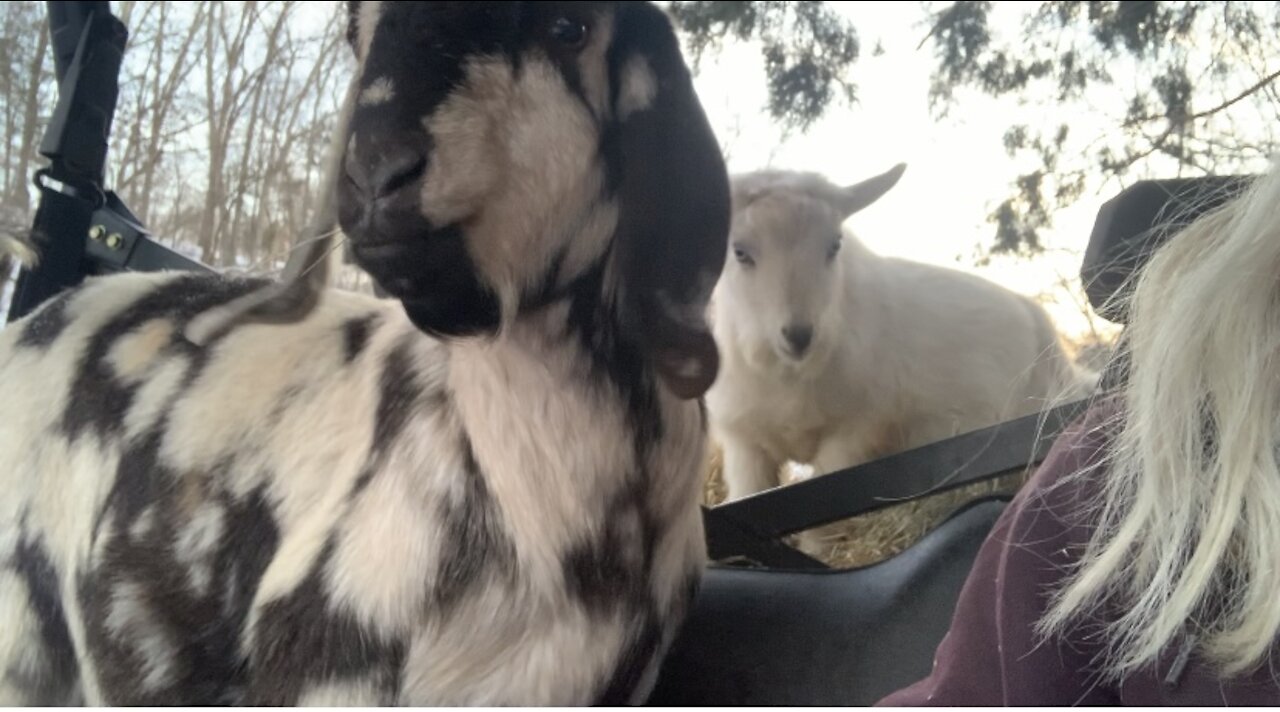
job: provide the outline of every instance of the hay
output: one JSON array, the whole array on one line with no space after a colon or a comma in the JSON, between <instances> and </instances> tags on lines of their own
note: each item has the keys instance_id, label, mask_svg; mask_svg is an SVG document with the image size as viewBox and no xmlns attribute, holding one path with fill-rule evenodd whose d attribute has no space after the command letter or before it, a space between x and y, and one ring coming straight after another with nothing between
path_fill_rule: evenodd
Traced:
<instances>
[{"instance_id":1,"label":"hay","mask_svg":"<svg viewBox=\"0 0 1280 712\"><path fill-rule=\"evenodd\" d=\"M894 556L912 545L958 508L973 500L994 494L1014 493L1026 480L1030 471L1016 471L988 481L976 483L947 492L914 500L829 525L822 530L830 533L830 538L824 539L826 547L817 557L833 568L851 568L869 565ZM723 461L720 449L712 444L703 491L703 503L711 506L725 502L726 490L722 475Z\"/></svg>"}]
</instances>

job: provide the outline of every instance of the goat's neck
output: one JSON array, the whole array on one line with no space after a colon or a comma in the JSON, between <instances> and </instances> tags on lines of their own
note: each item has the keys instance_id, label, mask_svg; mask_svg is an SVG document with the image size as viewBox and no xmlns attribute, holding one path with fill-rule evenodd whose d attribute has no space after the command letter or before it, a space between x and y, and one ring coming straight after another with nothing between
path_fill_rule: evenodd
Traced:
<instances>
[{"instance_id":1,"label":"goat's neck","mask_svg":"<svg viewBox=\"0 0 1280 712\"><path fill-rule=\"evenodd\" d=\"M636 411L615 385L591 369L598 355L569 328L569 304L554 304L519 319L495 339L458 342L450 346L449 383L460 419L488 486L517 535L515 539L532 547L521 554L552 566L562 549L583 536L584 527L596 527L608 509L608 504L637 474L654 479L692 475L687 466L677 465L667 472L648 467L637 444ZM649 453L672 449L663 439L682 438L690 428L686 416L679 416L679 422L668 422L661 439L648 444ZM660 419L685 410L659 388L652 416ZM652 377L647 373L637 373L640 383ZM657 462L670 462L673 458L657 457Z\"/></svg>"}]
</instances>

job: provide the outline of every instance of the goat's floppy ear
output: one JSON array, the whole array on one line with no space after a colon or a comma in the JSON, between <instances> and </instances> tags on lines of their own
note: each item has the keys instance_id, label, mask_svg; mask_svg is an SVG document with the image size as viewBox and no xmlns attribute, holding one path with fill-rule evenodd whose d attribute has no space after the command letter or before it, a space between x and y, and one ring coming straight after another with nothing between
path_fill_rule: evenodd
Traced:
<instances>
[{"instance_id":1,"label":"goat's floppy ear","mask_svg":"<svg viewBox=\"0 0 1280 712\"><path fill-rule=\"evenodd\" d=\"M839 203L839 208L842 214L846 218L874 203L896 185L906 169L906 163L900 163L884 173L844 188Z\"/></svg>"},{"instance_id":2,"label":"goat's floppy ear","mask_svg":"<svg viewBox=\"0 0 1280 712\"><path fill-rule=\"evenodd\" d=\"M613 150L619 216L615 247L621 279L621 307L625 326L634 332L665 386L682 399L699 398L714 383L719 367L719 354L706 320L706 306L724 264L730 217L729 179L719 145L697 97L689 73L669 24L665 27L645 25L668 21L663 15L644 13L627 29L646 40L645 47L615 45L615 114L618 121Z\"/></svg>"}]
</instances>

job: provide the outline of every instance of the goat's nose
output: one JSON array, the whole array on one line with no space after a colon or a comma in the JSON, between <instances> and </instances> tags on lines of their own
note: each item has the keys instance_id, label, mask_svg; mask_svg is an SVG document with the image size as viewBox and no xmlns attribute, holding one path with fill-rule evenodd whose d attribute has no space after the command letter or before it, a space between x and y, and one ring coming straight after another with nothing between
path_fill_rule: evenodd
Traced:
<instances>
[{"instance_id":1,"label":"goat's nose","mask_svg":"<svg viewBox=\"0 0 1280 712\"><path fill-rule=\"evenodd\" d=\"M400 145L382 150L374 149L361 152L357 155L349 154L346 163L346 171L356 186L364 195L374 199L385 197L413 183L424 173L426 165L425 156L411 148Z\"/></svg>"},{"instance_id":2,"label":"goat's nose","mask_svg":"<svg viewBox=\"0 0 1280 712\"><path fill-rule=\"evenodd\" d=\"M783 336L794 355L802 355L806 352L812 341L813 331L812 327L808 325L798 324L790 324L782 328Z\"/></svg>"}]
</instances>

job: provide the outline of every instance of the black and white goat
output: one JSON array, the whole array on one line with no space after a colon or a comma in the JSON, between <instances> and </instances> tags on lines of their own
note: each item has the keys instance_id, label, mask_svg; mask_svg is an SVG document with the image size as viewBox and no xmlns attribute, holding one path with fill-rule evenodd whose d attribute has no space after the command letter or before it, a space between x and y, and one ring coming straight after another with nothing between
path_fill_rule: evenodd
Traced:
<instances>
[{"instance_id":1,"label":"black and white goat","mask_svg":"<svg viewBox=\"0 0 1280 712\"><path fill-rule=\"evenodd\" d=\"M345 170L336 187L338 214L356 259L396 300L322 290L298 319L236 323L189 341L191 321L271 283L187 274L137 274L91 279L0 334L0 703L453 705L622 703L643 700L698 582L705 555L698 499L704 464L706 418L699 400L716 376L719 355L702 316L725 256L730 193L723 163L667 17L650 3L352 2L349 34L360 67L341 138Z\"/></svg>"}]
</instances>

